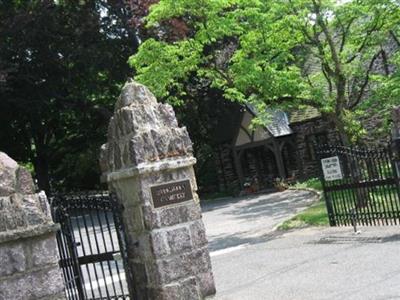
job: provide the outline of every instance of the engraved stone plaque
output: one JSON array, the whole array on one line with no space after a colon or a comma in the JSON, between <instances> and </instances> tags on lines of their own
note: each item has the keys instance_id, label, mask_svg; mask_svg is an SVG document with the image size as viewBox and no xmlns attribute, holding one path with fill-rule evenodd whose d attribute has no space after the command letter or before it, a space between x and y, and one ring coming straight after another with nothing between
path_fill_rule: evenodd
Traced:
<instances>
[{"instance_id":1,"label":"engraved stone plaque","mask_svg":"<svg viewBox=\"0 0 400 300\"><path fill-rule=\"evenodd\" d=\"M169 205L183 202L188 201L193 199L191 184L189 179L180 181L172 182L154 186L151 187L151 191L154 207L157 208Z\"/></svg>"}]
</instances>

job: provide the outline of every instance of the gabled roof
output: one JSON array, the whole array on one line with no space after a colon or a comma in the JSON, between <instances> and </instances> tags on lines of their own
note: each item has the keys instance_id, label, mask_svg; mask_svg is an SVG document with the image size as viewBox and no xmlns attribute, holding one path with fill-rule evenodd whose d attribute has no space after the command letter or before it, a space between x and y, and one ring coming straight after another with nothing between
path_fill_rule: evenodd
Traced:
<instances>
[{"instance_id":1,"label":"gabled roof","mask_svg":"<svg viewBox=\"0 0 400 300\"><path fill-rule=\"evenodd\" d=\"M213 136L214 140L218 143L230 142L237 138L237 133L240 128L241 123L241 119L244 109L250 112L252 115L257 116L257 113L255 109L249 105L244 106L236 103L226 102L224 104L224 108L218 116L217 126L214 131ZM275 117L275 119L272 124L266 126L266 132L272 136L277 137L285 136L289 135L293 132L289 125L304 122L321 117L320 113L317 109L310 106L306 106L292 111L287 114L281 111L282 114L278 113Z\"/></svg>"},{"instance_id":2,"label":"gabled roof","mask_svg":"<svg viewBox=\"0 0 400 300\"><path fill-rule=\"evenodd\" d=\"M290 124L298 123L313 119L315 119L321 117L321 113L315 108L311 106L304 106L304 107L291 112L290 112L289 116L289 120Z\"/></svg>"},{"instance_id":3,"label":"gabled roof","mask_svg":"<svg viewBox=\"0 0 400 300\"><path fill-rule=\"evenodd\" d=\"M289 120L287 114L281 110L271 110L267 112L271 114L271 122L270 124L266 126L266 128L273 137L279 137L289 135L293 133L292 129L289 126ZM258 114L257 110L252 106L250 105L246 105L247 109L255 116L259 115Z\"/></svg>"},{"instance_id":4,"label":"gabled roof","mask_svg":"<svg viewBox=\"0 0 400 300\"><path fill-rule=\"evenodd\" d=\"M293 133L292 129L289 126L289 121L286 113L282 111L276 111L272 113L272 120L271 124L266 126L268 131L275 137L277 137L289 135Z\"/></svg>"}]
</instances>

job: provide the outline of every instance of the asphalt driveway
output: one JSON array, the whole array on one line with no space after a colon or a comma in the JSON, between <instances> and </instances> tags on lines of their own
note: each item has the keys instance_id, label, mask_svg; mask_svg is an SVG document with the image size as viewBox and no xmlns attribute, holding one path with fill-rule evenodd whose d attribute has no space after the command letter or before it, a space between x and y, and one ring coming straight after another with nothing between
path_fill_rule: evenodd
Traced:
<instances>
[{"instance_id":1,"label":"asphalt driveway","mask_svg":"<svg viewBox=\"0 0 400 300\"><path fill-rule=\"evenodd\" d=\"M203 202L202 204L203 218L206 228L209 242L210 251L214 252L219 250L224 251L230 251L229 248L266 241L262 236L272 231L278 225L298 212L304 209L317 200L317 196L313 193L308 191L288 190L283 192L237 198Z\"/></svg>"},{"instance_id":2,"label":"asphalt driveway","mask_svg":"<svg viewBox=\"0 0 400 300\"><path fill-rule=\"evenodd\" d=\"M309 228L288 232L273 231L276 224L291 216L295 211L300 210L311 201L310 196L301 192L288 192L237 200L232 203L223 202L204 207L204 219L209 238L212 263L217 289L217 293L214 299L232 300L287 299L293 300L302 299L308 300L319 299L400 299L400 227L379 227L361 228L361 234L355 234L351 228Z\"/></svg>"}]
</instances>

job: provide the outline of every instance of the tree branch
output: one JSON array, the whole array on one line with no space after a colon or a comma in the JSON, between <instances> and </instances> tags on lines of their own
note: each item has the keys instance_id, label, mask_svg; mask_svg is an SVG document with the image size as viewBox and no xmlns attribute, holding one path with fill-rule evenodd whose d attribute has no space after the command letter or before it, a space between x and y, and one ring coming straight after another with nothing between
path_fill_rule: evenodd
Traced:
<instances>
[{"instance_id":1,"label":"tree branch","mask_svg":"<svg viewBox=\"0 0 400 300\"><path fill-rule=\"evenodd\" d=\"M367 31L362 43L356 51L354 55L349 58L346 62L346 64L351 63L357 56L365 47L373 32L378 30L383 27L383 22L378 28L379 18L377 18L373 26L368 30Z\"/></svg>"},{"instance_id":2,"label":"tree branch","mask_svg":"<svg viewBox=\"0 0 400 300\"><path fill-rule=\"evenodd\" d=\"M306 76L308 84L313 88L314 86L310 79L309 75L307 74Z\"/></svg>"},{"instance_id":3,"label":"tree branch","mask_svg":"<svg viewBox=\"0 0 400 300\"><path fill-rule=\"evenodd\" d=\"M351 26L356 18L354 16L353 19L352 17L346 27L343 25L339 18L338 17L338 21L342 29L342 36L341 43L339 48L339 52L342 53L344 49L344 46L346 42L347 35Z\"/></svg>"},{"instance_id":4,"label":"tree branch","mask_svg":"<svg viewBox=\"0 0 400 300\"><path fill-rule=\"evenodd\" d=\"M389 67L388 58L386 52L381 46L381 54L383 66L385 71L385 75L388 76L389 76L390 72Z\"/></svg>"},{"instance_id":5,"label":"tree branch","mask_svg":"<svg viewBox=\"0 0 400 300\"><path fill-rule=\"evenodd\" d=\"M341 64L335 45L333 39L329 30L322 17L320 10L320 5L315 2L317 1L313 0L314 9L316 14L317 22L321 27L322 31L323 31L328 43L331 52L331 56L333 61L335 65L335 73L340 75L342 71Z\"/></svg>"},{"instance_id":6,"label":"tree branch","mask_svg":"<svg viewBox=\"0 0 400 300\"><path fill-rule=\"evenodd\" d=\"M333 88L331 80L324 67L324 65L321 66L322 72L328 83L329 93L331 96L333 89Z\"/></svg>"},{"instance_id":7,"label":"tree branch","mask_svg":"<svg viewBox=\"0 0 400 300\"><path fill-rule=\"evenodd\" d=\"M362 84L361 87L360 91L356 99L349 107L349 109L352 109L356 107L360 102L361 101L364 94L366 88L369 82L369 80L370 76L369 76L375 62L379 55L381 55L382 50L378 52L372 57L367 70L366 75Z\"/></svg>"},{"instance_id":8,"label":"tree branch","mask_svg":"<svg viewBox=\"0 0 400 300\"><path fill-rule=\"evenodd\" d=\"M396 43L399 48L400 46L400 41L398 37L396 35L393 30L390 30L389 32L393 39Z\"/></svg>"}]
</instances>

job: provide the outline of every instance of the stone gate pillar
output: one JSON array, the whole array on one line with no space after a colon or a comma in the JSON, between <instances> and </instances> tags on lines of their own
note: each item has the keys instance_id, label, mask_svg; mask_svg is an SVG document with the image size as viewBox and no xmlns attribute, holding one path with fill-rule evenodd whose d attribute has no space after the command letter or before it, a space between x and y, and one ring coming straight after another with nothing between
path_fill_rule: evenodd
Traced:
<instances>
[{"instance_id":1,"label":"stone gate pillar","mask_svg":"<svg viewBox=\"0 0 400 300\"><path fill-rule=\"evenodd\" d=\"M173 109L169 104L160 104L146 87L135 82L129 82L124 87L115 107L114 114L110 121L108 132L108 143L102 146L100 162L104 178L108 183L110 190L116 192L118 199L124 205L123 221L126 232L129 268L133 274L134 287L136 295L135 299L201 299L215 293L215 289L204 226L202 220L193 165L196 161L192 154L192 144L185 127L178 126Z\"/></svg>"},{"instance_id":2,"label":"stone gate pillar","mask_svg":"<svg viewBox=\"0 0 400 300\"><path fill-rule=\"evenodd\" d=\"M36 194L30 173L4 153L0 151L0 300L22 300L31 299L52 300L65 299L64 292L64 287L58 263L58 254L55 234L58 229L57 225L53 223L45 193Z\"/></svg>"}]
</instances>

